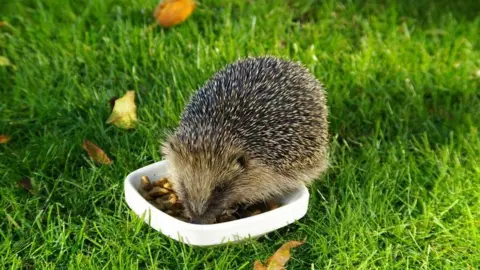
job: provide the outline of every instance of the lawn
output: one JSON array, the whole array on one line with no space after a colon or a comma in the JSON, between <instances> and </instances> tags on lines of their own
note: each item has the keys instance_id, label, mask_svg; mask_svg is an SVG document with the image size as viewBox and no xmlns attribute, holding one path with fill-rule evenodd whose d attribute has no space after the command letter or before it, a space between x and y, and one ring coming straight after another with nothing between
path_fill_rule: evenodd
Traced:
<instances>
[{"instance_id":1,"label":"lawn","mask_svg":"<svg viewBox=\"0 0 480 270\"><path fill-rule=\"evenodd\" d=\"M293 250L287 269L479 269L480 260L480 2L475 0L443 1L302 1L202 1L188 21L171 29L151 28L155 0L111 0L99 1L18 0L3 1L0 7L0 20L9 23L0 27L0 55L8 58L14 66L0 66L0 134L8 134L12 140L0 146L0 269L252 269L254 259L265 260L285 241L307 239L307 243ZM303 62L327 87L331 127L331 169L310 190L311 196L308 214L298 222L270 234L265 238L243 244L209 248L190 247L174 241L151 229L132 213L124 201L123 182L128 172L161 159L159 145L165 131L173 129L189 96L221 67L241 57L266 54L284 57ZM124 130L105 123L110 113L109 99L125 94L129 90L135 90L139 121L135 130ZM102 166L91 161L82 147L84 138L98 145L114 160L111 166ZM29 192L16 184L25 177L31 178L34 192Z\"/></svg>"}]
</instances>

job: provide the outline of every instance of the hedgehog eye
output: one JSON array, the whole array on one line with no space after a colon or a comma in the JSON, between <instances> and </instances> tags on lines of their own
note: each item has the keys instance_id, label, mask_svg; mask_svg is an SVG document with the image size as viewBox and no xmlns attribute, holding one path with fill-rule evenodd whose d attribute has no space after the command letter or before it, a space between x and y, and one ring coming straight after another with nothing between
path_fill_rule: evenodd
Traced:
<instances>
[{"instance_id":1,"label":"hedgehog eye","mask_svg":"<svg viewBox=\"0 0 480 270\"><path fill-rule=\"evenodd\" d=\"M226 187L223 185L218 185L214 188L213 193L214 195L218 195L222 194L226 191Z\"/></svg>"}]
</instances>

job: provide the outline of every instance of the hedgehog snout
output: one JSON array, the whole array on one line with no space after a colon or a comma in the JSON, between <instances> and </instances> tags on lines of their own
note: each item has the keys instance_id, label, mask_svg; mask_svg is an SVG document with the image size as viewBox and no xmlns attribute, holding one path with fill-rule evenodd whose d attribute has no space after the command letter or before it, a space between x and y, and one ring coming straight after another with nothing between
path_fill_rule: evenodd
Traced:
<instances>
[{"instance_id":1,"label":"hedgehog snout","mask_svg":"<svg viewBox=\"0 0 480 270\"><path fill-rule=\"evenodd\" d=\"M212 197L208 202L202 203L203 202L188 201L185 208L187 217L189 218L191 223L198 224L211 224L215 222L218 216L220 216L225 209L223 203L216 201L211 201Z\"/></svg>"},{"instance_id":2,"label":"hedgehog snout","mask_svg":"<svg viewBox=\"0 0 480 270\"><path fill-rule=\"evenodd\" d=\"M208 217L210 216L208 210L204 204L200 202L196 202L191 200L187 201L186 202L185 208L187 217L189 218L191 223L196 224L205 224L212 223L215 219L215 217Z\"/></svg>"},{"instance_id":3,"label":"hedgehog snout","mask_svg":"<svg viewBox=\"0 0 480 270\"><path fill-rule=\"evenodd\" d=\"M190 222L193 224L210 224L214 223L215 219L213 218L196 217L192 219L190 219Z\"/></svg>"},{"instance_id":4,"label":"hedgehog snout","mask_svg":"<svg viewBox=\"0 0 480 270\"><path fill-rule=\"evenodd\" d=\"M216 216L211 213L207 212L202 214L196 214L195 212L191 212L187 214L189 218L191 223L196 224L211 224L215 222L216 218Z\"/></svg>"}]
</instances>

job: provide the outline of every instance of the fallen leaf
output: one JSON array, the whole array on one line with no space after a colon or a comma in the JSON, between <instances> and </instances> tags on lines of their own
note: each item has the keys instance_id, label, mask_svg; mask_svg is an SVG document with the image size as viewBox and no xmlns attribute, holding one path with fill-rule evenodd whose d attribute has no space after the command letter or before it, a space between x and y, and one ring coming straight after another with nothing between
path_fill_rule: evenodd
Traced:
<instances>
[{"instance_id":1,"label":"fallen leaf","mask_svg":"<svg viewBox=\"0 0 480 270\"><path fill-rule=\"evenodd\" d=\"M267 270L267 269L260 261L256 260L254 263L254 270Z\"/></svg>"},{"instance_id":2,"label":"fallen leaf","mask_svg":"<svg viewBox=\"0 0 480 270\"><path fill-rule=\"evenodd\" d=\"M115 102L118 98L119 97L115 96L113 97L109 100L109 104L110 104L112 110L113 110L115 103Z\"/></svg>"},{"instance_id":3,"label":"fallen leaf","mask_svg":"<svg viewBox=\"0 0 480 270\"><path fill-rule=\"evenodd\" d=\"M10 137L6 135L1 134L0 137L0 144L4 144L8 142L10 139Z\"/></svg>"},{"instance_id":4,"label":"fallen leaf","mask_svg":"<svg viewBox=\"0 0 480 270\"><path fill-rule=\"evenodd\" d=\"M3 56L0 56L0 66L12 66L12 64L9 59Z\"/></svg>"},{"instance_id":5,"label":"fallen leaf","mask_svg":"<svg viewBox=\"0 0 480 270\"><path fill-rule=\"evenodd\" d=\"M193 12L196 6L195 1L191 0L165 0L158 4L154 11L154 17L159 24L163 27L171 27L181 23L185 21Z\"/></svg>"},{"instance_id":6,"label":"fallen leaf","mask_svg":"<svg viewBox=\"0 0 480 270\"><path fill-rule=\"evenodd\" d=\"M109 165L113 162L110 159L101 148L91 142L87 140L84 140L83 144L83 148L87 151L88 155L95 161L101 164Z\"/></svg>"},{"instance_id":7,"label":"fallen leaf","mask_svg":"<svg viewBox=\"0 0 480 270\"><path fill-rule=\"evenodd\" d=\"M23 188L32 193L34 193L34 190L29 177L24 177L23 179L18 182L18 186Z\"/></svg>"},{"instance_id":8,"label":"fallen leaf","mask_svg":"<svg viewBox=\"0 0 480 270\"><path fill-rule=\"evenodd\" d=\"M137 108L135 102L135 91L128 91L123 97L119 98L114 101L114 106L112 112L110 116L107 120L106 123L114 125L121 128L128 129L134 128L137 120L136 110Z\"/></svg>"},{"instance_id":9,"label":"fallen leaf","mask_svg":"<svg viewBox=\"0 0 480 270\"><path fill-rule=\"evenodd\" d=\"M303 241L289 241L281 246L266 262L266 265L264 265L259 261L257 259L254 263L254 270L283 270L285 269L285 265L290 258L290 249L301 245L305 242Z\"/></svg>"}]
</instances>

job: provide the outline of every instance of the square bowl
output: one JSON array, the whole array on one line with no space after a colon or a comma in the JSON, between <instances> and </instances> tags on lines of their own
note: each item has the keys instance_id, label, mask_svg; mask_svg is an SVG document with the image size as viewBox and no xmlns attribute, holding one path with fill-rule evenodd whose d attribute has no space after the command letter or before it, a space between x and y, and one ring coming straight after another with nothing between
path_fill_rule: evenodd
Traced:
<instances>
[{"instance_id":1,"label":"square bowl","mask_svg":"<svg viewBox=\"0 0 480 270\"><path fill-rule=\"evenodd\" d=\"M230 243L242 242L250 238L258 238L268 233L295 222L304 216L307 212L309 197L309 193L307 188L303 186L296 191L284 197L278 199L281 205L280 207L260 214L245 218L222 223L205 225L201 224L193 224L179 220L161 211L144 199L138 190L140 186L142 176L146 176L153 182L160 178L168 176L168 163L164 160L149 165L132 172L127 176L124 183L125 195L125 199L129 207L150 226L154 229L175 240L189 245L198 246L212 246Z\"/></svg>"}]
</instances>

